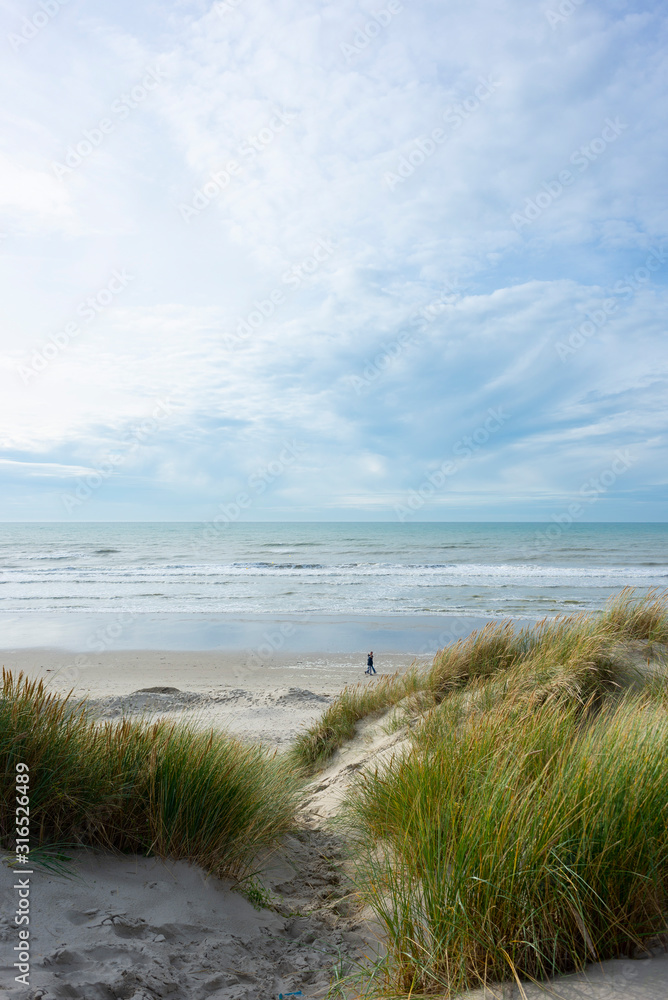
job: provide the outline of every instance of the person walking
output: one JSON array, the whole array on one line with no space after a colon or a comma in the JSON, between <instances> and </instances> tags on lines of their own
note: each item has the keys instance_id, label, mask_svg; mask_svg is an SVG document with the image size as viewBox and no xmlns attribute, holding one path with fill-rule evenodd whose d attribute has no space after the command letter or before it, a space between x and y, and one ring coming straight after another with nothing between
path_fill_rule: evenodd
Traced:
<instances>
[{"instance_id":1,"label":"person walking","mask_svg":"<svg viewBox=\"0 0 668 1000\"><path fill-rule=\"evenodd\" d=\"M373 660L373 651L370 651L367 656L367 668L364 674L376 674L376 671L374 667Z\"/></svg>"}]
</instances>

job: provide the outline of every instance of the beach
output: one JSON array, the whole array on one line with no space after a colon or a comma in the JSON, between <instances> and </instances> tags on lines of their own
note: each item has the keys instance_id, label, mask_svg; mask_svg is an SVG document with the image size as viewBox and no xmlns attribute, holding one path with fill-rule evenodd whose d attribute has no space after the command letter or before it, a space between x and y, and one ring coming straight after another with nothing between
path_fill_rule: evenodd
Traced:
<instances>
[{"instance_id":1,"label":"beach","mask_svg":"<svg viewBox=\"0 0 668 1000\"><path fill-rule=\"evenodd\" d=\"M86 998L99 995L148 1000L160 997L250 1000L301 988L309 996L325 996L336 962L357 963L378 948L378 930L371 920L349 911L335 866L344 859L345 848L337 833L300 823L276 850L257 857L257 872L276 909L255 908L232 881L214 878L190 863L66 848L68 876L54 877L38 867L32 881L30 990L17 985L1 995L24 999L43 989L39 996ZM0 660L5 669L44 682L47 691L86 701L95 719L114 721L124 718L180 721L284 748L304 726L316 719L345 683L368 682L362 655L275 654L258 663L254 653L158 650L106 651L94 654L43 648L3 651ZM6 985L13 979L9 953L17 932L8 913L14 895L12 875L8 868L0 886L0 939L3 943L2 976ZM404 654L385 654L378 672L404 670L415 658Z\"/></svg>"},{"instance_id":2,"label":"beach","mask_svg":"<svg viewBox=\"0 0 668 1000\"><path fill-rule=\"evenodd\" d=\"M66 873L57 876L36 865L31 871L30 989L14 984L1 994L14 1000L107 997L122 1000L254 1000L293 992L304 997L325 998L335 975L353 975L384 952L383 933L372 912L355 904L345 877L351 863L345 837L333 822L354 776L363 768L382 765L406 744L406 731L388 732L386 715L359 723L354 738L334 754L329 764L306 787L293 830L274 850L259 855L254 869L264 891L260 902L245 897L233 881L212 877L196 864L74 848L64 849ZM162 717L230 730L245 739L262 739L279 748L321 713L345 683L372 684L357 656L278 655L258 669L237 654L204 652L132 651L92 656L73 684L73 699L86 698L96 718L114 720L124 716ZM661 942L633 960L611 960L540 986L508 984L466 994L469 1000L537 1000L546 995L564 1000L662 1000L668 988L668 956ZM41 649L3 653L4 667L44 681L49 689L63 688L73 657L65 651ZM10 918L17 884L27 884L23 872L13 875L8 867L0 885L0 939L3 943L2 975L8 985L12 978L10 953L17 932ZM379 670L405 671L413 659L399 654L382 658Z\"/></svg>"},{"instance_id":3,"label":"beach","mask_svg":"<svg viewBox=\"0 0 668 1000\"><path fill-rule=\"evenodd\" d=\"M201 728L224 729L248 739L256 739L278 746L289 744L301 728L317 718L336 694L346 685L370 681L365 675L366 654L276 653L261 659L254 652L158 650L124 650L83 653L54 649L25 649L0 652L0 664L6 669L44 682L48 690L61 694L71 693L73 700L86 700L97 719L117 720L122 716L145 717L162 716L190 721ZM425 664L429 658L399 653L386 653L376 657L378 676L405 670L413 663Z\"/></svg>"},{"instance_id":4,"label":"beach","mask_svg":"<svg viewBox=\"0 0 668 1000\"><path fill-rule=\"evenodd\" d=\"M106 997L122 1000L252 1000L289 993L324 999L335 976L354 976L384 953L384 934L370 907L360 906L353 892L350 847L336 820L354 777L363 770L385 765L406 746L410 727L396 728L390 712L359 721L352 736L305 786L292 830L273 850L260 852L254 863L254 885L262 888L257 897L232 880L215 878L196 864L71 847L60 850L66 871L54 874L37 863L31 871L30 988L15 983L3 995L17 1000ZM431 662L430 658L386 653L377 658L377 678L364 676L365 659L361 654L277 653L259 659L254 651L117 650L83 654L61 649L38 648L3 651L1 658L5 669L43 682L47 690L85 701L98 721L126 718L181 721L285 749L305 727L317 720L345 684L360 684L371 691L382 679ZM540 986L509 984L467 994L470 1000L536 998L547 994L565 1000L605 1000L612 995L635 1000L660 1000L668 988L668 958L662 940L632 958L608 961ZM26 884L24 874L7 868L0 889L0 939L3 943L2 971L6 984L12 981L11 951L17 931L10 918L17 886Z\"/></svg>"},{"instance_id":5,"label":"beach","mask_svg":"<svg viewBox=\"0 0 668 1000\"><path fill-rule=\"evenodd\" d=\"M668 1000L668 490L665 477L668 250L665 173L667 5L548 0L544 3L277 3L270 0L91 5L35 0L6 4L0 244L3 267L0 478L0 1000L623 1000Z\"/></svg>"},{"instance_id":6,"label":"beach","mask_svg":"<svg viewBox=\"0 0 668 1000\"><path fill-rule=\"evenodd\" d=\"M325 997L337 963L357 963L380 947L373 924L358 915L346 916L345 892L333 867L341 858L341 846L336 837L296 830L271 856L258 859L258 871L269 903L253 905L232 881L213 878L197 865L129 855L122 856L72 849L66 851L67 876L59 877L37 870L31 875L30 988L15 984L11 958L18 931L6 915L16 895L9 870L0 887L3 998L104 997L145 1000L170 997L174 1000L253 1000L301 989L306 996Z\"/></svg>"},{"instance_id":7,"label":"beach","mask_svg":"<svg viewBox=\"0 0 668 1000\"><path fill-rule=\"evenodd\" d=\"M353 700L368 705L338 730L327 730L325 755L310 762L288 832L252 859L250 882L217 877L193 862L63 845L64 872L50 871L37 861L31 879L30 987L8 986L7 997L142 1000L252 1000L300 991L303 998L324 998L334 978L359 974L383 954L387 936L372 906L362 901L353 882L355 854L339 816L357 775L385 766L409 746L409 736L421 717L395 718L392 702L374 701L375 693L427 669L438 651L506 618L512 634L558 614L597 611L622 580L636 582L639 597L666 577L668 535L664 526L575 526L540 551L533 526L383 525L290 526L238 525L194 552L202 525L119 525L5 526L0 530L2 667L13 676L43 683L46 695L68 696L72 712L84 705L94 723L186 723L192 732L236 736L244 747L266 746L270 757L290 753L309 730L317 735L322 713L336 706L343 687L358 686ZM637 960L614 960L551 983L554 997L600 999L611 996L658 1000L668 989L668 963L661 942ZM0 890L0 932L3 981L12 983L11 953L17 931L11 919L16 884L8 866ZM538 997L537 987L505 985L484 996ZM631 643L626 651L637 668L645 665L645 646ZM365 675L367 652L373 650L377 676Z\"/></svg>"}]
</instances>

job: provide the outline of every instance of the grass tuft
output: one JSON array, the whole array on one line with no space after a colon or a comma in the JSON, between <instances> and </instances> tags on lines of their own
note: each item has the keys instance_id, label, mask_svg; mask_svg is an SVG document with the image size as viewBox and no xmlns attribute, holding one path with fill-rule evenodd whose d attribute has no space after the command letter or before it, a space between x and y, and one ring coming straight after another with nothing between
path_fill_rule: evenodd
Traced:
<instances>
[{"instance_id":1,"label":"grass tuft","mask_svg":"<svg viewBox=\"0 0 668 1000\"><path fill-rule=\"evenodd\" d=\"M372 907L386 932L390 951L382 970L376 969L374 990L385 995L452 995L485 982L536 980L581 968L588 962L628 954L645 939L668 930L668 677L665 662L668 615L668 594L639 594L626 588L600 614L560 617L515 633L509 622L491 625L437 654L424 690L433 696L431 706L411 729L408 745L388 762L359 776L347 800L348 815L356 842L356 884L361 898Z\"/></svg>"},{"instance_id":2,"label":"grass tuft","mask_svg":"<svg viewBox=\"0 0 668 1000\"><path fill-rule=\"evenodd\" d=\"M629 666L620 645L635 640L651 643L668 642L668 594L651 591L643 595L628 587L611 599L602 613L593 615L560 616L517 631L512 621L493 622L438 652L429 671L421 672L413 667L404 674L380 679L372 684L346 687L318 719L295 740L290 757L296 766L306 771L319 767L346 741L354 736L357 722L370 715L384 711L411 695L421 694L421 709L450 696L454 690L478 690L487 680L486 700L505 691L521 692L534 705L555 700L573 700L595 707L609 694L621 691L638 676Z\"/></svg>"},{"instance_id":3,"label":"grass tuft","mask_svg":"<svg viewBox=\"0 0 668 1000\"><path fill-rule=\"evenodd\" d=\"M599 620L600 627L610 628L619 639L638 640L649 642L668 643L668 591L659 591L652 589L642 596L638 596L633 588L625 588L617 595L611 598Z\"/></svg>"},{"instance_id":4,"label":"grass tuft","mask_svg":"<svg viewBox=\"0 0 668 1000\"><path fill-rule=\"evenodd\" d=\"M525 631L515 633L512 621L490 622L480 631L474 631L465 639L460 639L453 645L446 647L437 654L428 676L428 686L437 697L442 697L454 688L464 686L474 678L487 677L509 668L518 661L530 643L529 634Z\"/></svg>"},{"instance_id":5,"label":"grass tuft","mask_svg":"<svg viewBox=\"0 0 668 1000\"><path fill-rule=\"evenodd\" d=\"M417 731L411 750L358 780L349 805L359 839L356 881L360 894L374 910L389 937L386 992L449 995L489 980L537 979L583 967L586 962L628 954L643 938L666 930L666 891L668 887L668 717L663 709L638 695L628 695L613 707L602 710L584 728L578 703L546 704L530 712L520 704L498 706L481 716L450 713L449 724Z\"/></svg>"},{"instance_id":6,"label":"grass tuft","mask_svg":"<svg viewBox=\"0 0 668 1000\"><path fill-rule=\"evenodd\" d=\"M360 773L347 799L359 896L373 908L387 934L388 958L375 964L364 994L449 996L482 982L536 980L624 953L668 927L668 669L660 664L668 643L668 593L625 591L614 597L600 614L560 617L517 631L512 622L493 623L438 653L429 671L415 669L345 689L297 739L286 758L228 736L163 721L95 724L84 707L48 692L42 684L3 672L0 700L0 846L13 848L16 763L29 765L33 846L40 846L48 863L60 863L59 845L85 845L195 861L216 875L230 875L244 882L257 904L265 901L252 878L254 857L290 828L302 775L324 763L354 732L359 720L397 706L416 717L401 751L382 766Z\"/></svg>"},{"instance_id":7,"label":"grass tuft","mask_svg":"<svg viewBox=\"0 0 668 1000\"><path fill-rule=\"evenodd\" d=\"M192 860L216 875L242 875L258 850L273 843L290 826L299 783L287 764L262 746L245 744L225 734L201 732L185 724L133 721L95 724L84 707L46 691L44 685L3 671L0 705L0 844L10 850L13 846L16 763L29 765L31 834L34 845L64 844L87 846Z\"/></svg>"}]
</instances>

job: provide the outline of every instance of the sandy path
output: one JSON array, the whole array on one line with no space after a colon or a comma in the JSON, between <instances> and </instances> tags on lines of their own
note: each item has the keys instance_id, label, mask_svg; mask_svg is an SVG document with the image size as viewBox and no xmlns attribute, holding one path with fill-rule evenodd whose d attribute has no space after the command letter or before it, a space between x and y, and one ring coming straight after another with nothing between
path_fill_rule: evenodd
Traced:
<instances>
[{"instance_id":1,"label":"sandy path","mask_svg":"<svg viewBox=\"0 0 668 1000\"><path fill-rule=\"evenodd\" d=\"M334 833L300 824L274 854L258 860L259 877L271 899L272 909L257 910L228 882L210 878L196 865L136 857L117 857L86 851L67 851L71 879L37 870L31 878L31 988L13 984L13 948L17 944L15 878L9 868L0 869L0 991L0 996L20 1000L36 997L99 1000L256 1000L302 989L303 997L324 997L336 968L348 968L378 950L374 928L360 920L347 898L349 887L340 866L346 847ZM343 684L366 679L358 657L279 657L248 670L235 654L103 653L75 666L73 656L57 651L43 650L2 655L5 667L22 670L60 692L73 688L75 698L85 697L98 718L119 719L123 714L178 718L282 745L304 724L317 717ZM405 668L413 658L395 655L385 667Z\"/></svg>"},{"instance_id":2,"label":"sandy path","mask_svg":"<svg viewBox=\"0 0 668 1000\"><path fill-rule=\"evenodd\" d=\"M0 980L5 987L0 996L25 1000L39 996L45 998L144 1000L257 1000L300 989L308 997L325 996L336 961L357 962L374 942L357 920L344 915L346 908L336 863L340 848L336 840L297 830L297 837L288 837L281 851L265 864L263 880L276 901L276 909L257 910L226 881L210 878L196 865L130 856L118 857L82 851L69 851L72 879L57 878L38 871L31 878L31 987L13 984L12 952L18 936L10 916L16 907L13 874L5 868L0 889Z\"/></svg>"}]
</instances>

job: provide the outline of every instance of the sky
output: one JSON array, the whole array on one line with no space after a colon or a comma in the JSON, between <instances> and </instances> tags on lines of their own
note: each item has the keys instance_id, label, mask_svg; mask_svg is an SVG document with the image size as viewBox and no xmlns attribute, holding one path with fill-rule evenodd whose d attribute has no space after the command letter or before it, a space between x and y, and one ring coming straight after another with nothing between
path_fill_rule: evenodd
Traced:
<instances>
[{"instance_id":1,"label":"sky","mask_svg":"<svg viewBox=\"0 0 668 1000\"><path fill-rule=\"evenodd\" d=\"M235 519L252 520L524 520L665 521L667 492L666 414L668 268L667 133L668 13L662 3L585 0L251 0L85 3L81 0L0 0L1 87L0 192L1 322L0 520L74 521Z\"/></svg>"}]
</instances>

